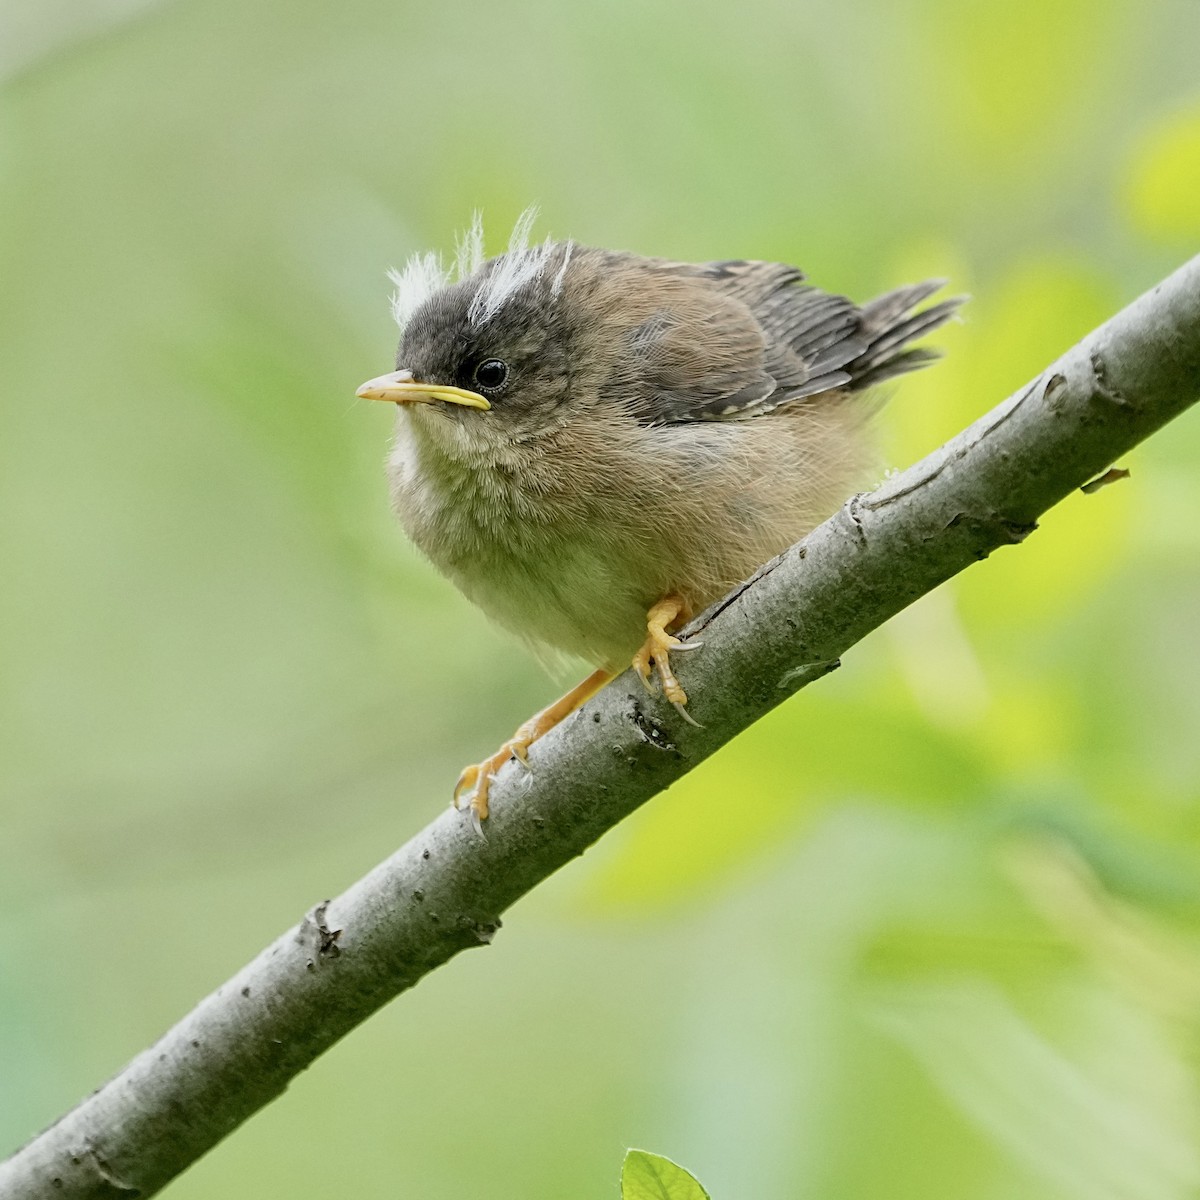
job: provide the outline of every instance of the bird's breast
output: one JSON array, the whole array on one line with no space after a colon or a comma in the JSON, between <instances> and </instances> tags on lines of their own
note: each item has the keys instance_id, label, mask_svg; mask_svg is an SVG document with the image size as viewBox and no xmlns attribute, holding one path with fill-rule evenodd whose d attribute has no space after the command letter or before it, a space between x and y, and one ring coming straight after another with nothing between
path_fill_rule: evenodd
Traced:
<instances>
[{"instance_id":1,"label":"bird's breast","mask_svg":"<svg viewBox=\"0 0 1200 1200\"><path fill-rule=\"evenodd\" d=\"M490 455L455 455L411 437L399 436L389 461L393 504L409 536L442 572L497 622L530 641L546 643L604 666L622 664L640 641L648 586L628 543L619 534L620 516L597 499L594 489L571 478L560 461L520 444Z\"/></svg>"},{"instance_id":2,"label":"bird's breast","mask_svg":"<svg viewBox=\"0 0 1200 1200\"><path fill-rule=\"evenodd\" d=\"M738 422L706 422L647 429L631 422L584 420L532 442L484 443L400 434L390 462L394 504L411 538L464 593L503 625L531 640L546 642L605 667L621 667L644 638L646 609L666 594L680 594L698 611L826 517L849 492L860 469L860 423L836 410L800 411Z\"/></svg>"}]
</instances>

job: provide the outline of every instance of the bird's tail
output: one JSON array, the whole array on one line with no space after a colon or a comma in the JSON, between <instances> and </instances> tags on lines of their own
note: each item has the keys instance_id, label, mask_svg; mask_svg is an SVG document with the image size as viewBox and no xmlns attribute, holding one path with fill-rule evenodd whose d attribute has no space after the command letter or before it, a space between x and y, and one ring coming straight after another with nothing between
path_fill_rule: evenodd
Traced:
<instances>
[{"instance_id":1,"label":"bird's tail","mask_svg":"<svg viewBox=\"0 0 1200 1200\"><path fill-rule=\"evenodd\" d=\"M956 296L916 311L917 306L944 286L945 280L936 279L899 288L880 296L861 307L859 336L866 340L866 348L842 367L850 377L849 388L853 391L865 390L893 377L924 367L941 356L941 351L931 348L912 348L909 344L945 323L966 300L966 296Z\"/></svg>"}]
</instances>

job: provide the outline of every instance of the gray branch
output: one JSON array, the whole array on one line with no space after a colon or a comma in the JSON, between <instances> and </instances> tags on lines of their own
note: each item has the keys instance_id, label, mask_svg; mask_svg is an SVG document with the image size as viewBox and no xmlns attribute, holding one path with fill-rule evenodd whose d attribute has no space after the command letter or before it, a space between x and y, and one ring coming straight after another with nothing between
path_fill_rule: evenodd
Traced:
<instances>
[{"instance_id":1,"label":"gray branch","mask_svg":"<svg viewBox=\"0 0 1200 1200\"><path fill-rule=\"evenodd\" d=\"M279 1093L295 1075L371 1013L462 950L491 942L505 909L628 815L791 694L837 667L845 651L905 606L997 548L1023 541L1047 509L1083 485L1200 397L1200 261L1198 256L1084 340L1025 387L933 454L872 492L856 496L828 521L691 624L688 636L702 635L703 650L678 657L678 672L704 728L692 728L628 672L531 750L532 777L511 763L496 780L485 841L462 815L448 811L336 900L321 904L110 1081L0 1166L0 1194L7 1199L149 1197Z\"/></svg>"}]
</instances>

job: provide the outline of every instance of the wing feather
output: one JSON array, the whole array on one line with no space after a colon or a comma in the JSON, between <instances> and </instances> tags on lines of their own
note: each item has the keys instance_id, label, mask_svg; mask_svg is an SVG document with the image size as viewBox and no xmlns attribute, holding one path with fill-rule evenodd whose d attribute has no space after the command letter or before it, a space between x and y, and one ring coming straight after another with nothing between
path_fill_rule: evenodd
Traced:
<instances>
[{"instance_id":1,"label":"wing feather","mask_svg":"<svg viewBox=\"0 0 1200 1200\"><path fill-rule=\"evenodd\" d=\"M643 424L756 418L787 404L812 403L823 394L863 391L886 379L923 367L939 356L933 349L912 349L909 344L946 322L964 299L954 298L920 310L918 306L942 287L944 280L931 280L895 289L863 305L805 284L803 272L789 264L738 260L697 264L641 259L647 273L642 303L650 311L626 336L630 354L621 357L607 383Z\"/></svg>"}]
</instances>

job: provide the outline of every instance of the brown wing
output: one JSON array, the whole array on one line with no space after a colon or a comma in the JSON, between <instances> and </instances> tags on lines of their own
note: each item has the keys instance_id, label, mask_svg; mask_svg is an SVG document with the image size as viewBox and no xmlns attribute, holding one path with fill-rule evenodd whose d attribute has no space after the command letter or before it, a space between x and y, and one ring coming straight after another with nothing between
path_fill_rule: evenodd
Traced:
<instances>
[{"instance_id":1,"label":"brown wing","mask_svg":"<svg viewBox=\"0 0 1200 1200\"><path fill-rule=\"evenodd\" d=\"M596 264L605 275L601 308L607 314L605 343L617 348L600 390L644 424L656 425L720 419L754 413L775 394L779 383L767 367L768 336L749 307L736 294L718 289L702 270L691 265L606 253L604 261Z\"/></svg>"},{"instance_id":2,"label":"brown wing","mask_svg":"<svg viewBox=\"0 0 1200 1200\"><path fill-rule=\"evenodd\" d=\"M858 391L926 364L937 357L937 351L907 348L910 342L944 323L963 301L957 297L914 313L914 309L943 285L935 280L898 289L859 307L850 300L803 284L803 272L786 264L752 261L728 261L703 264L653 263L652 274L660 280L672 278L679 283L661 288L663 302L634 334L642 341L636 409L639 419L649 424L750 418L831 390Z\"/></svg>"}]
</instances>

